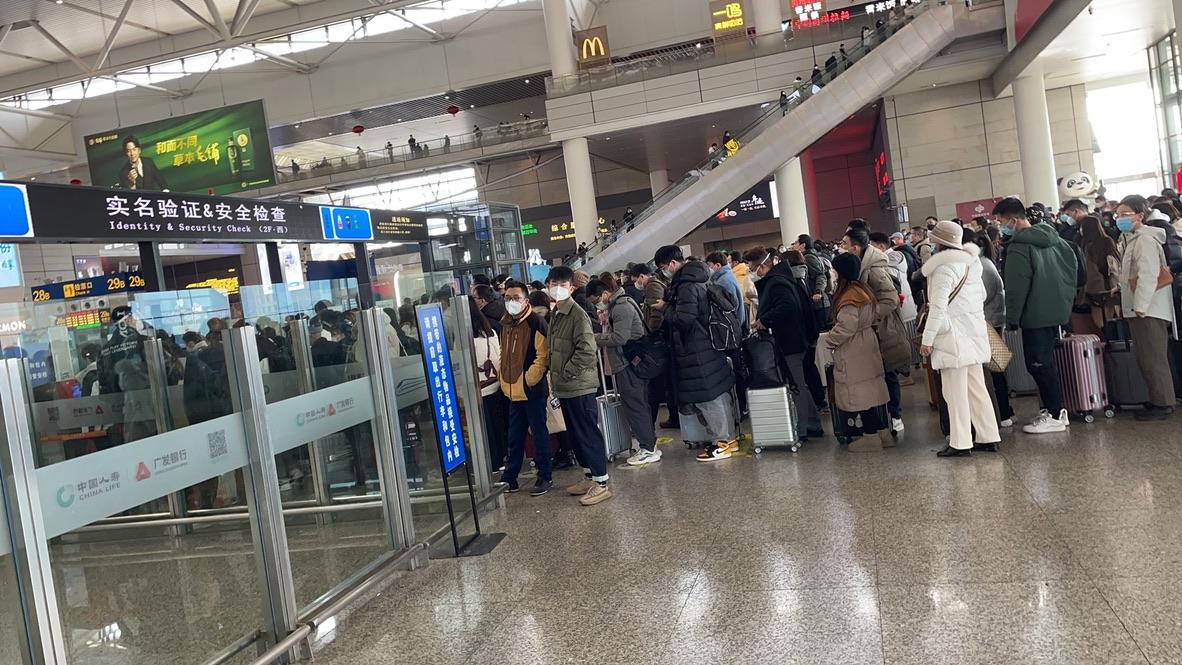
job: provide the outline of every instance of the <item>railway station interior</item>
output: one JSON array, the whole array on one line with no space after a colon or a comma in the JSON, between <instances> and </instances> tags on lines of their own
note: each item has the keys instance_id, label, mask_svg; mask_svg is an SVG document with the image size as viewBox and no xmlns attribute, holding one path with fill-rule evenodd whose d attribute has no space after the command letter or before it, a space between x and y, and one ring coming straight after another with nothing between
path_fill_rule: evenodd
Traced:
<instances>
[{"instance_id":1,"label":"railway station interior","mask_svg":"<svg viewBox=\"0 0 1182 665\"><path fill-rule=\"evenodd\" d=\"M1182 664L1182 333L1182 0L3 0L0 20L0 665L528 664Z\"/></svg>"}]
</instances>

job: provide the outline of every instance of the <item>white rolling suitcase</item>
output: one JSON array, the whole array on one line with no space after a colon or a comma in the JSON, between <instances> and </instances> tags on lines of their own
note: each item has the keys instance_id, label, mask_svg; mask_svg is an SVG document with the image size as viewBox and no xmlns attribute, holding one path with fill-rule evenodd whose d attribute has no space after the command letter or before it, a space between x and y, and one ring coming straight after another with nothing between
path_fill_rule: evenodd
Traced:
<instances>
[{"instance_id":1,"label":"white rolling suitcase","mask_svg":"<svg viewBox=\"0 0 1182 665\"><path fill-rule=\"evenodd\" d=\"M798 420L794 401L787 387L751 389L746 392L755 453L759 454L767 445L782 445L789 448L793 452L797 452L800 447L798 432Z\"/></svg>"}]
</instances>

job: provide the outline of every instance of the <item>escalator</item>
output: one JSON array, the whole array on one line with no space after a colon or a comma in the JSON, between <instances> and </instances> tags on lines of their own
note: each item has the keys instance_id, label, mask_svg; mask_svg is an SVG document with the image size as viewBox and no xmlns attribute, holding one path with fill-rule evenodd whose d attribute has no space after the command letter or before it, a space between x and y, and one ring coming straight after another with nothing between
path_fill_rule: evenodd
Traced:
<instances>
[{"instance_id":1,"label":"escalator","mask_svg":"<svg viewBox=\"0 0 1182 665\"><path fill-rule=\"evenodd\" d=\"M851 115L876 100L948 46L956 37L955 14L952 6L927 7L920 4L896 24L885 24L849 53L849 61L832 74L832 80L817 92L808 81L800 89L788 89L789 102L786 109L771 104L758 119L734 135L743 147L727 160L717 153L688 172L685 177L656 196L614 242L598 241L584 255L575 258L572 265L594 274L623 267L630 262L649 261L657 248L684 237L729 203L825 135Z\"/></svg>"}]
</instances>

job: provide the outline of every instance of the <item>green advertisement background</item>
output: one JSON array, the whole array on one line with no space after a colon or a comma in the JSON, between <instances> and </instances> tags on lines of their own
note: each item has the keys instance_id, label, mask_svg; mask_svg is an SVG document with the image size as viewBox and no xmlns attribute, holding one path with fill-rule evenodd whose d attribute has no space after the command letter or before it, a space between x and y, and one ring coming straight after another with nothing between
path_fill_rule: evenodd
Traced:
<instances>
[{"instance_id":1,"label":"green advertisement background","mask_svg":"<svg viewBox=\"0 0 1182 665\"><path fill-rule=\"evenodd\" d=\"M119 188L120 176L127 165L122 143L123 137L135 134L142 147L142 156L152 159L168 184L170 191L205 194L211 187L214 194L225 194L275 184L273 157L268 135L263 103L259 100L152 122L86 136L85 142L92 185ZM225 142L242 130L249 130L251 138L248 151L254 163L252 170L232 175ZM198 136L198 148L188 147L164 154L158 154L158 143L185 138L193 135ZM202 162L197 159L180 166L174 165L174 155L202 151L209 157L211 145L215 144L219 159Z\"/></svg>"}]
</instances>

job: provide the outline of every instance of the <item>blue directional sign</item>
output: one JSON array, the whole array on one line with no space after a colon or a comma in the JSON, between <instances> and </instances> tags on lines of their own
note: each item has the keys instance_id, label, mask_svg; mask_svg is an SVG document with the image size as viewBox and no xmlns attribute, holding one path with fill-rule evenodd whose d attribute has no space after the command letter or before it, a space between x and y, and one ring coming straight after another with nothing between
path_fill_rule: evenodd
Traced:
<instances>
[{"instance_id":1,"label":"blue directional sign","mask_svg":"<svg viewBox=\"0 0 1182 665\"><path fill-rule=\"evenodd\" d=\"M423 359L426 375L427 390L432 405L441 461L444 473L448 474L466 462L466 455L454 374L452 368L441 306L436 303L415 307L423 350Z\"/></svg>"}]
</instances>

